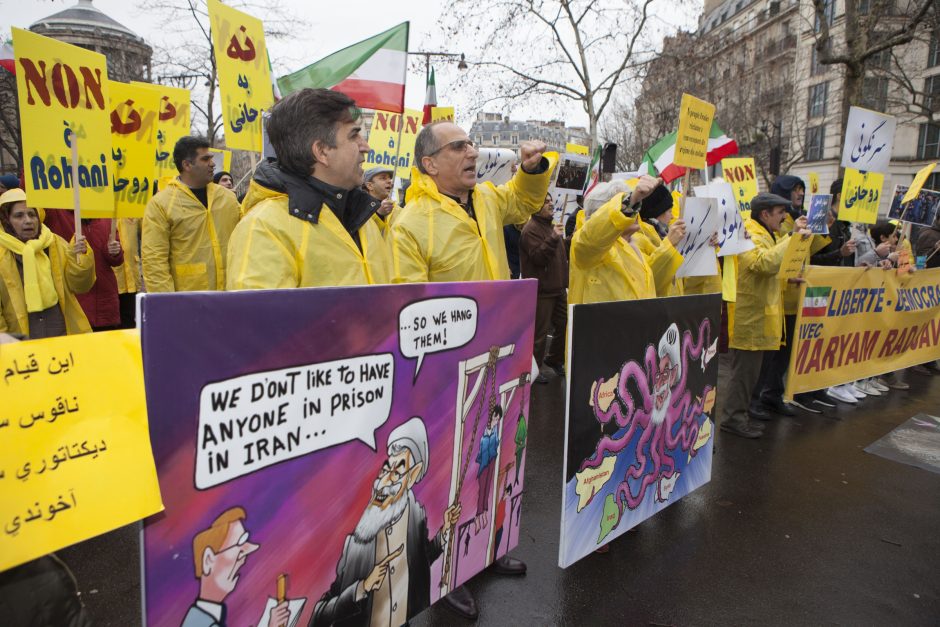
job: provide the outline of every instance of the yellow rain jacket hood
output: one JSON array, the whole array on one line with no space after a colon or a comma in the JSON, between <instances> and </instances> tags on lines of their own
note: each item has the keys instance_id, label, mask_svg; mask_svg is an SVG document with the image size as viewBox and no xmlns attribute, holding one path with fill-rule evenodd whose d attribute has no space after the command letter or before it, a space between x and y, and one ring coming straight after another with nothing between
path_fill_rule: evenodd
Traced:
<instances>
[{"instance_id":1,"label":"yellow rain jacket hood","mask_svg":"<svg viewBox=\"0 0 940 627\"><path fill-rule=\"evenodd\" d=\"M52 279L65 322L67 334L91 332L91 327L74 294L88 292L95 283L94 255L89 245L85 254L78 257L69 253L69 244L57 235L53 235L53 242L45 251L50 261ZM0 302L2 302L2 315L0 315L0 332L18 333L29 335L28 314L23 286L14 253L0 246Z\"/></svg>"},{"instance_id":2,"label":"yellow rain jacket hood","mask_svg":"<svg viewBox=\"0 0 940 627\"><path fill-rule=\"evenodd\" d=\"M503 234L503 225L525 223L532 214L539 212L544 201L558 156L555 152L544 154L541 172L529 175L520 168L508 183L498 186L488 182L476 185L471 194L476 221L453 199L441 193L430 177L412 167L406 207L392 213L391 230L395 282L444 282L502 280L510 278Z\"/></svg>"},{"instance_id":3,"label":"yellow rain jacket hood","mask_svg":"<svg viewBox=\"0 0 940 627\"><path fill-rule=\"evenodd\" d=\"M391 259L389 247L373 217L381 203L358 188L346 192L281 170L275 162L264 162L258 169L243 202L244 217L233 233L228 250L228 290L381 284L390 282ZM345 197L326 199L328 188ZM357 234L358 244L350 234L346 227Z\"/></svg>"},{"instance_id":4,"label":"yellow rain jacket hood","mask_svg":"<svg viewBox=\"0 0 940 627\"><path fill-rule=\"evenodd\" d=\"M737 299L729 313L733 318L729 347L742 350L777 350L781 346L784 332L783 289L784 281L777 276L789 242L789 236L776 238L758 221L750 218L745 221L745 225L755 245L753 249L738 256L736 295Z\"/></svg>"},{"instance_id":5,"label":"yellow rain jacket hood","mask_svg":"<svg viewBox=\"0 0 940 627\"><path fill-rule=\"evenodd\" d=\"M172 292L176 291L225 290L225 259L229 238L239 220L240 211L237 200L231 191L213 183L207 185L208 209L201 203L186 185L178 179L172 179L165 188L153 197L146 206L142 227L141 254L145 287L148 292Z\"/></svg>"},{"instance_id":6,"label":"yellow rain jacket hood","mask_svg":"<svg viewBox=\"0 0 940 627\"><path fill-rule=\"evenodd\" d=\"M661 237L653 224L640 220L640 231L634 234L631 239L645 256L653 274L657 295L661 297L682 295L681 280L675 280L675 274L683 262L683 257L675 248L670 240Z\"/></svg>"},{"instance_id":7,"label":"yellow rain jacket hood","mask_svg":"<svg viewBox=\"0 0 940 627\"><path fill-rule=\"evenodd\" d=\"M620 237L632 222L621 211L622 193L615 196L597 210L573 235L570 258L569 303L574 304L653 298L657 296L653 273L643 253Z\"/></svg>"}]
</instances>

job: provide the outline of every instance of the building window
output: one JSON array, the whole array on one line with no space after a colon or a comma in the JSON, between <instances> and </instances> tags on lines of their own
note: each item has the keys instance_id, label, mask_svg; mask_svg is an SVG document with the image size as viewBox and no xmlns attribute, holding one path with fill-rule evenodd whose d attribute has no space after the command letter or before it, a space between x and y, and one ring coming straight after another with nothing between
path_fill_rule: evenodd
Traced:
<instances>
[{"instance_id":1,"label":"building window","mask_svg":"<svg viewBox=\"0 0 940 627\"><path fill-rule=\"evenodd\" d=\"M924 101L924 105L928 110L935 111L940 110L940 75L935 75L926 78L924 90L925 94Z\"/></svg>"},{"instance_id":2,"label":"building window","mask_svg":"<svg viewBox=\"0 0 940 627\"><path fill-rule=\"evenodd\" d=\"M825 125L818 126L807 128L806 145L806 161L819 161L823 159L824 145L824 137Z\"/></svg>"},{"instance_id":3,"label":"building window","mask_svg":"<svg viewBox=\"0 0 940 627\"><path fill-rule=\"evenodd\" d=\"M819 61L820 54L814 46L812 50L811 75L816 76L824 73L828 70L828 66L823 64ZM825 47L827 52L831 48L831 39L829 39Z\"/></svg>"},{"instance_id":4,"label":"building window","mask_svg":"<svg viewBox=\"0 0 940 627\"><path fill-rule=\"evenodd\" d=\"M891 62L891 51L889 48L888 50L884 50L868 58L865 62L865 67L870 68L889 69Z\"/></svg>"},{"instance_id":5,"label":"building window","mask_svg":"<svg viewBox=\"0 0 940 627\"><path fill-rule=\"evenodd\" d=\"M499 142L499 135L497 134L493 134L491 138L493 144L498 144Z\"/></svg>"},{"instance_id":6,"label":"building window","mask_svg":"<svg viewBox=\"0 0 940 627\"><path fill-rule=\"evenodd\" d=\"M928 178L925 182L923 188L926 189L936 191L940 190L940 173L934 172Z\"/></svg>"},{"instance_id":7,"label":"building window","mask_svg":"<svg viewBox=\"0 0 940 627\"><path fill-rule=\"evenodd\" d=\"M827 24L831 25L835 18L835 0L824 0L823 5L823 11ZM819 33L820 27L820 22L817 14L815 21L815 31Z\"/></svg>"},{"instance_id":8,"label":"building window","mask_svg":"<svg viewBox=\"0 0 940 627\"><path fill-rule=\"evenodd\" d=\"M932 33L928 56L928 67L932 67L940 65L940 31L935 31Z\"/></svg>"},{"instance_id":9,"label":"building window","mask_svg":"<svg viewBox=\"0 0 940 627\"><path fill-rule=\"evenodd\" d=\"M870 76L863 79L861 106L872 110L884 112L887 107L888 77L880 77Z\"/></svg>"},{"instance_id":10,"label":"building window","mask_svg":"<svg viewBox=\"0 0 940 627\"><path fill-rule=\"evenodd\" d=\"M917 155L917 159L936 159L940 158L940 125L936 124L921 124L919 127L919 133Z\"/></svg>"},{"instance_id":11,"label":"building window","mask_svg":"<svg viewBox=\"0 0 940 627\"><path fill-rule=\"evenodd\" d=\"M826 103L828 92L828 81L814 85L809 88L808 117L812 118L825 116L826 110Z\"/></svg>"},{"instance_id":12,"label":"building window","mask_svg":"<svg viewBox=\"0 0 940 627\"><path fill-rule=\"evenodd\" d=\"M511 144L515 145L519 143L519 139L518 135L512 135L510 141Z\"/></svg>"}]
</instances>

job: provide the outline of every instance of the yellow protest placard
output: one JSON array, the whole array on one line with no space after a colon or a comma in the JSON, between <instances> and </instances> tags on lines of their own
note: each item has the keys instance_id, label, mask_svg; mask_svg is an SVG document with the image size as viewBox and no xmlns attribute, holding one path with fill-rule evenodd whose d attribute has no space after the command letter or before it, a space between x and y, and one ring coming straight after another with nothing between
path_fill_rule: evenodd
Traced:
<instances>
[{"instance_id":1,"label":"yellow protest placard","mask_svg":"<svg viewBox=\"0 0 940 627\"><path fill-rule=\"evenodd\" d=\"M113 164L111 159L110 110L106 60L103 55L13 27L19 114L28 207L74 209L71 137L73 132L77 137L79 201L84 217L112 216L114 204L112 181Z\"/></svg>"},{"instance_id":2,"label":"yellow protest placard","mask_svg":"<svg viewBox=\"0 0 940 627\"><path fill-rule=\"evenodd\" d=\"M231 150L211 148L208 151L213 154L213 159L215 163L215 172L224 171L231 173L231 166L232 154Z\"/></svg>"},{"instance_id":3,"label":"yellow protest placard","mask_svg":"<svg viewBox=\"0 0 940 627\"><path fill-rule=\"evenodd\" d=\"M442 121L455 122L455 107L431 107L431 121L434 122Z\"/></svg>"},{"instance_id":4,"label":"yellow protest placard","mask_svg":"<svg viewBox=\"0 0 940 627\"><path fill-rule=\"evenodd\" d=\"M715 106L688 94L684 93L681 98L678 130L677 135L673 163L687 168L702 169L706 167L706 157L708 149L708 141L715 112Z\"/></svg>"},{"instance_id":5,"label":"yellow protest placard","mask_svg":"<svg viewBox=\"0 0 940 627\"><path fill-rule=\"evenodd\" d=\"M416 137L422 126L423 112L418 110L406 109L404 118L405 122L401 134L401 147L398 151L399 126L402 118L400 114L377 110L373 118L369 136L370 151L366 158L365 170L375 166L396 166L395 176L409 180ZM398 153L398 163L394 162Z\"/></svg>"},{"instance_id":6,"label":"yellow protest placard","mask_svg":"<svg viewBox=\"0 0 940 627\"><path fill-rule=\"evenodd\" d=\"M934 287L940 283L940 269L927 269L899 277L894 270L826 267L809 265L805 270L801 305L798 315L785 397L891 372L940 358L940 295Z\"/></svg>"},{"instance_id":7,"label":"yellow protest placard","mask_svg":"<svg viewBox=\"0 0 940 627\"><path fill-rule=\"evenodd\" d=\"M733 186L735 198L741 212L750 211L751 201L759 192L757 181L755 163L753 158L726 158L721 161L723 179Z\"/></svg>"},{"instance_id":8,"label":"yellow protest placard","mask_svg":"<svg viewBox=\"0 0 940 627\"><path fill-rule=\"evenodd\" d=\"M566 147L565 152L570 153L584 155L589 155L589 148L590 147L572 143L566 143Z\"/></svg>"},{"instance_id":9,"label":"yellow protest placard","mask_svg":"<svg viewBox=\"0 0 940 627\"><path fill-rule=\"evenodd\" d=\"M902 199L901 204L909 202L917 197L923 187L924 184L938 163L934 162L921 169L916 175L907 192Z\"/></svg>"},{"instance_id":10,"label":"yellow protest placard","mask_svg":"<svg viewBox=\"0 0 940 627\"><path fill-rule=\"evenodd\" d=\"M111 112L112 155L114 163L114 179L115 209L117 217L138 218L143 217L145 207L153 193L152 187L155 181L155 168L154 155L160 104L160 93L152 88L113 81L109 81Z\"/></svg>"},{"instance_id":11,"label":"yellow protest placard","mask_svg":"<svg viewBox=\"0 0 940 627\"><path fill-rule=\"evenodd\" d=\"M810 193L813 194L819 194L819 175L815 172L809 172L808 174Z\"/></svg>"},{"instance_id":12,"label":"yellow protest placard","mask_svg":"<svg viewBox=\"0 0 940 627\"><path fill-rule=\"evenodd\" d=\"M222 4L219 0L208 0L208 11L221 95L226 144L229 148L262 152L262 112L273 107L274 100L263 27L261 20Z\"/></svg>"},{"instance_id":13,"label":"yellow protest placard","mask_svg":"<svg viewBox=\"0 0 940 627\"><path fill-rule=\"evenodd\" d=\"M884 179L884 175L876 172L863 173L851 168L846 168L840 201L839 216L840 220L870 224L876 223Z\"/></svg>"},{"instance_id":14,"label":"yellow protest placard","mask_svg":"<svg viewBox=\"0 0 940 627\"><path fill-rule=\"evenodd\" d=\"M139 335L137 331L114 331L0 345L0 387L3 391L0 413L0 539L0 571L146 517L163 509L149 436Z\"/></svg>"},{"instance_id":15,"label":"yellow protest placard","mask_svg":"<svg viewBox=\"0 0 940 627\"><path fill-rule=\"evenodd\" d=\"M140 85L157 90L160 96L160 111L158 119L155 154L156 162L156 177L176 176L178 172L172 158L173 149L179 139L190 134L191 121L190 114L191 106L189 90L180 88L136 82L131 85Z\"/></svg>"},{"instance_id":16,"label":"yellow protest placard","mask_svg":"<svg viewBox=\"0 0 940 627\"><path fill-rule=\"evenodd\" d=\"M787 279L799 277L809 256L813 237L805 237L794 233L790 238L787 248L778 273L778 277L782 279Z\"/></svg>"}]
</instances>

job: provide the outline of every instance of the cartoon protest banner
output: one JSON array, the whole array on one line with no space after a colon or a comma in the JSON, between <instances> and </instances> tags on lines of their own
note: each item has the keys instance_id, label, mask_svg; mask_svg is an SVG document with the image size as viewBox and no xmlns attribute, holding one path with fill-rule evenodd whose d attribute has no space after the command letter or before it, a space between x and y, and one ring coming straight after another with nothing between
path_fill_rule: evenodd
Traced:
<instances>
[{"instance_id":1,"label":"cartoon protest banner","mask_svg":"<svg viewBox=\"0 0 940 627\"><path fill-rule=\"evenodd\" d=\"M754 244L748 232L744 226L742 215L735 200L733 187L719 178L712 181L707 185L694 187L695 196L712 199L718 210L718 245L720 249L717 256L728 256L741 254L754 248Z\"/></svg>"},{"instance_id":2,"label":"cartoon protest banner","mask_svg":"<svg viewBox=\"0 0 940 627\"><path fill-rule=\"evenodd\" d=\"M686 233L675 249L683 256L683 261L676 273L676 277L711 276L717 274L718 268L716 253L714 248L710 243L711 238L720 228L718 211L712 198L689 197L685 199L684 218L686 225Z\"/></svg>"},{"instance_id":3,"label":"cartoon protest banner","mask_svg":"<svg viewBox=\"0 0 940 627\"><path fill-rule=\"evenodd\" d=\"M103 55L13 27L19 116L22 141L27 203L29 207L75 209L72 174L72 136L77 137L79 201L83 217L109 217L113 214L114 196L112 185L113 165L111 159L110 108L106 59Z\"/></svg>"},{"instance_id":4,"label":"cartoon protest banner","mask_svg":"<svg viewBox=\"0 0 940 627\"><path fill-rule=\"evenodd\" d=\"M477 160L477 183L490 182L497 186L509 182L513 175L513 167L516 163L516 155L514 151L508 149L488 148L480 148Z\"/></svg>"},{"instance_id":5,"label":"cartoon protest banner","mask_svg":"<svg viewBox=\"0 0 940 627\"><path fill-rule=\"evenodd\" d=\"M569 384L567 396L565 458L559 566L565 568L616 538L710 480L714 425L712 418L718 374L717 346L722 295L713 294L572 306L569 318Z\"/></svg>"},{"instance_id":6,"label":"cartoon protest banner","mask_svg":"<svg viewBox=\"0 0 940 627\"><path fill-rule=\"evenodd\" d=\"M800 276L806 263L809 259L813 240L812 236L803 237L803 236L796 234L791 235L782 261L778 273L778 277L782 279L787 279L796 278Z\"/></svg>"},{"instance_id":7,"label":"cartoon protest banner","mask_svg":"<svg viewBox=\"0 0 940 627\"><path fill-rule=\"evenodd\" d=\"M402 114L376 110L374 115L369 133L369 143L370 151L366 158L365 169L375 166L396 166L395 176L404 179L410 179L416 137L422 127L423 111L405 108L404 126L399 133ZM399 134L402 139L400 149L398 147Z\"/></svg>"},{"instance_id":8,"label":"cartoon protest banner","mask_svg":"<svg viewBox=\"0 0 940 627\"><path fill-rule=\"evenodd\" d=\"M518 544L528 422L528 404L536 282L517 281L143 296L142 338L155 458L167 508L164 516L147 521L144 530L145 617L151 627L186 625L203 617L195 599L224 604L229 626L269 625L266 619L289 613L288 625L372 624L401 625ZM375 312L351 317L349 311Z\"/></svg>"},{"instance_id":9,"label":"cartoon protest banner","mask_svg":"<svg viewBox=\"0 0 940 627\"><path fill-rule=\"evenodd\" d=\"M909 188L901 185L896 185L892 197L892 201L888 214L888 219L894 219L929 227L934 223L940 211L940 192L932 190L921 189L913 199L905 203L902 198L909 196Z\"/></svg>"},{"instance_id":10,"label":"cartoon protest banner","mask_svg":"<svg viewBox=\"0 0 940 627\"><path fill-rule=\"evenodd\" d=\"M0 385L3 401L0 405L0 520L4 529L0 537L0 571L136 521L163 509L149 438L139 337L136 331L117 331L104 333L84 334L3 345L0 354Z\"/></svg>"},{"instance_id":11,"label":"cartoon protest banner","mask_svg":"<svg viewBox=\"0 0 940 627\"><path fill-rule=\"evenodd\" d=\"M829 231L828 224L829 215L832 201L832 196L827 194L812 194L810 201L810 208L807 216L808 228L815 234L828 235Z\"/></svg>"},{"instance_id":12,"label":"cartoon protest banner","mask_svg":"<svg viewBox=\"0 0 940 627\"><path fill-rule=\"evenodd\" d=\"M708 141L716 106L685 93L681 97L679 118L673 163L679 166L696 169L702 169L706 167L706 160L708 149Z\"/></svg>"},{"instance_id":13,"label":"cartoon protest banner","mask_svg":"<svg viewBox=\"0 0 940 627\"><path fill-rule=\"evenodd\" d=\"M114 179L115 209L118 217L137 218L143 217L145 207L153 193L152 188L155 181L155 170L154 155L160 104L160 93L151 88L109 80L112 153L114 165Z\"/></svg>"},{"instance_id":14,"label":"cartoon protest banner","mask_svg":"<svg viewBox=\"0 0 940 627\"><path fill-rule=\"evenodd\" d=\"M818 267L808 265L803 276L806 281L801 292L801 304L796 323L796 336L787 378L786 397L891 372L940 358L940 269L926 269L901 277L893 270Z\"/></svg>"},{"instance_id":15,"label":"cartoon protest banner","mask_svg":"<svg viewBox=\"0 0 940 627\"><path fill-rule=\"evenodd\" d=\"M758 193L755 163L753 158L726 158L721 161L723 178L733 186L738 206L742 212L750 212L751 201Z\"/></svg>"},{"instance_id":16,"label":"cartoon protest banner","mask_svg":"<svg viewBox=\"0 0 940 627\"><path fill-rule=\"evenodd\" d=\"M455 107L431 107L431 121L434 122L442 121L453 122L455 121Z\"/></svg>"},{"instance_id":17,"label":"cartoon protest banner","mask_svg":"<svg viewBox=\"0 0 940 627\"><path fill-rule=\"evenodd\" d=\"M157 179L169 176L175 177L178 173L172 158L173 149L179 139L190 134L191 121L190 116L191 105L190 98L190 91L186 89L146 83L132 82L131 85L138 85L157 90L160 95L160 109L157 128L157 144L155 152Z\"/></svg>"},{"instance_id":18,"label":"cartoon protest banner","mask_svg":"<svg viewBox=\"0 0 940 627\"><path fill-rule=\"evenodd\" d=\"M896 118L860 107L852 106L849 111L841 164L845 168L864 172L887 173L891 157L896 126Z\"/></svg>"},{"instance_id":19,"label":"cartoon protest banner","mask_svg":"<svg viewBox=\"0 0 940 627\"><path fill-rule=\"evenodd\" d=\"M263 26L261 20L223 4L218 0L208 0L207 4L222 103L226 145L230 148L262 152L261 112L273 107L274 99Z\"/></svg>"},{"instance_id":20,"label":"cartoon protest banner","mask_svg":"<svg viewBox=\"0 0 940 627\"><path fill-rule=\"evenodd\" d=\"M840 200L839 216L840 220L870 224L876 223L884 180L884 175L877 172L863 172L850 168L846 168Z\"/></svg>"}]
</instances>

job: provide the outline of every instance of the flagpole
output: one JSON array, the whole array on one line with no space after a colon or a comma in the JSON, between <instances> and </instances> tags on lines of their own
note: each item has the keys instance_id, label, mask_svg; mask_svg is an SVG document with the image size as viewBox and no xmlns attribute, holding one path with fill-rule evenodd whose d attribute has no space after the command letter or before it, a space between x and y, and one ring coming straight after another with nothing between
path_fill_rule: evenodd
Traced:
<instances>
[{"instance_id":1,"label":"flagpole","mask_svg":"<svg viewBox=\"0 0 940 627\"><path fill-rule=\"evenodd\" d=\"M402 107L402 111L400 115L398 134L396 144L396 155L393 164L393 183L394 185L394 180L398 175L398 168L402 136L403 128L405 121L405 108L403 102ZM399 196L398 200L400 205L404 199L400 196L402 190L398 187L398 192Z\"/></svg>"}]
</instances>

